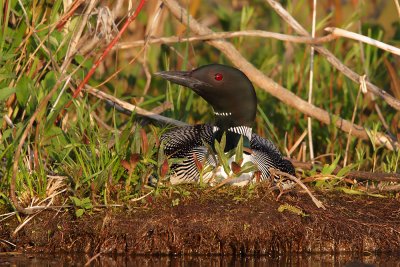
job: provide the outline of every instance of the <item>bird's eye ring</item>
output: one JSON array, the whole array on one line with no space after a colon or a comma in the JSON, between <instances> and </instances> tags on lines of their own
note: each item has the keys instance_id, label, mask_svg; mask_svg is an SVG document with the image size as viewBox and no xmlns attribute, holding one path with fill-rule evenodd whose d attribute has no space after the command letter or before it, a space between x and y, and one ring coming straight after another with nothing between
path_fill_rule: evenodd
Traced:
<instances>
[{"instance_id":1,"label":"bird's eye ring","mask_svg":"<svg viewBox=\"0 0 400 267\"><path fill-rule=\"evenodd\" d=\"M216 73L214 78L215 78L216 81L222 81L223 79L223 75L220 73Z\"/></svg>"}]
</instances>

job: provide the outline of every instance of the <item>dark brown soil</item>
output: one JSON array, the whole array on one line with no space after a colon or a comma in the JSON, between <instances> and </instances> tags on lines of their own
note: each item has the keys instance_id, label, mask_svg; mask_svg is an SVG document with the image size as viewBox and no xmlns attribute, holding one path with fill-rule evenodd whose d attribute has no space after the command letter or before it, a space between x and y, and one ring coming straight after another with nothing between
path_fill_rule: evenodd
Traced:
<instances>
[{"instance_id":1,"label":"dark brown soil","mask_svg":"<svg viewBox=\"0 0 400 267\"><path fill-rule=\"evenodd\" d=\"M30 221L13 238L12 233L18 225L16 218L0 223L0 251L44 252L48 253L61 252L155 254L207 254L276 255L295 252L330 253L349 252L361 254L365 253L388 252L400 253L400 200L393 198L381 198L347 195L340 193L315 192L316 197L324 203L326 210L318 209L306 194L298 193L284 195L277 201L273 195L258 188L252 196L239 190L230 192L222 191L205 194L204 190L192 189L189 197L180 197L179 204L173 207L174 194L171 198L153 198L127 208L101 210L77 219L71 210L56 211L43 211ZM289 204L299 208L308 215L304 217L289 211L279 212L278 207L283 204ZM4 239L18 245L15 249L5 243Z\"/></svg>"}]
</instances>

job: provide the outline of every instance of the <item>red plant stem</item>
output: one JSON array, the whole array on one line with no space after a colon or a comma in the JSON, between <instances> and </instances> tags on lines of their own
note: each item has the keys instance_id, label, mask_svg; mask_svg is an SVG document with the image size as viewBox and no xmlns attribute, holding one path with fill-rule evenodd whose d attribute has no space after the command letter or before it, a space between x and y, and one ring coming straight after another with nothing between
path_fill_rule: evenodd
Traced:
<instances>
[{"instance_id":1,"label":"red plant stem","mask_svg":"<svg viewBox=\"0 0 400 267\"><path fill-rule=\"evenodd\" d=\"M2 31L4 34L6 26L7 15L8 7L8 2L10 1L6 0L4 4L3 15L3 27Z\"/></svg>"}]
</instances>

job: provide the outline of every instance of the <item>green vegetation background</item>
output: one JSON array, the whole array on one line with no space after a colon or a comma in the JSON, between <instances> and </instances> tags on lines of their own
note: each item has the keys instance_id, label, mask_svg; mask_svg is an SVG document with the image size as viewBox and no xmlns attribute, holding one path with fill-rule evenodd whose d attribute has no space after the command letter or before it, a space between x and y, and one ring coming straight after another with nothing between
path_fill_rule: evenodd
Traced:
<instances>
[{"instance_id":1,"label":"green vegetation background","mask_svg":"<svg viewBox=\"0 0 400 267\"><path fill-rule=\"evenodd\" d=\"M166 127L134 114L130 116L117 111L114 107L84 92L69 107L61 123L54 123L67 102L72 99L72 93L110 41L117 28L123 23L128 14L127 2L116 13L112 21L99 20L116 7L108 1L99 1L97 12L90 15L78 47L85 47L95 35L100 40L83 53L78 52L65 70L67 75L61 75L61 67L71 43L71 38L79 26L85 9L79 8L62 29L55 28L66 11L62 0L50 1L0 0L0 203L8 210L13 210L9 197L9 190L15 151L23 131L41 101L56 86L58 91L39 115L23 147L17 175L17 196L23 206L48 204L50 200L61 205L67 203L79 207L78 215L98 204L122 203L151 191L146 182L153 177L168 177L165 171L170 162L160 155L158 148L158 138ZM151 73L166 69L188 69L210 63L231 64L221 53L203 42L183 43L168 45L151 45L146 48L115 49L99 67L88 84L117 97L151 111L167 101L173 105L162 115L192 124L212 121L212 113L206 102L189 90L168 83L153 76L148 92L143 92L146 85L146 67ZM328 26L345 28L396 46L400 40L399 16L392 1L328 1L318 1L317 24L317 36L324 35L323 29ZM237 49L253 64L274 80L304 99L308 96L309 62L310 46L252 37L230 39ZM290 34L294 34L286 23L263 1L181 1L190 10L194 17L217 31L232 31L256 29ZM350 40L339 39L324 45L345 64L360 74L367 74L369 80L400 99L399 58L379 49ZM259 101L257 121L254 128L257 133L271 139L283 151L290 149L307 127L306 117L261 90L256 90ZM334 114L351 119L359 87L335 69L323 58L315 55L314 103ZM144 9L123 35L122 42L143 40L149 32L154 36L191 36L191 32L176 21L164 6L158 24L150 27L154 13L158 8L157 1L147 1ZM399 153L352 138L350 146L349 160L352 169L398 173ZM325 164L341 164L348 135L333 126L313 121L314 152ZM381 109L391 134L400 137L400 115L382 101L364 94L358 106L355 122L376 131L385 131L374 107L375 102ZM311 30L311 0L282 1L283 6L308 29ZM328 189L341 183L340 179L332 183L321 183ZM303 154L298 148L291 156L297 158ZM64 87L67 79L61 77L71 77L69 85ZM164 187L159 184L155 194ZM119 68L119 73L107 81Z\"/></svg>"}]
</instances>

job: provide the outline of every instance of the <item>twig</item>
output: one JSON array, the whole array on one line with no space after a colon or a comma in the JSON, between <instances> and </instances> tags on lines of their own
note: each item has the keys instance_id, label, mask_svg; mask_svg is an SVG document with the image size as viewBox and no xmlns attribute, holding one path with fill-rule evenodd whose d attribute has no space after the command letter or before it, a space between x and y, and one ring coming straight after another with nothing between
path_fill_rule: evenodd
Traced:
<instances>
[{"instance_id":1,"label":"twig","mask_svg":"<svg viewBox=\"0 0 400 267\"><path fill-rule=\"evenodd\" d=\"M11 119L8 115L4 115L4 117L3 117L5 121L10 128L15 128L15 126Z\"/></svg>"},{"instance_id":2,"label":"twig","mask_svg":"<svg viewBox=\"0 0 400 267\"><path fill-rule=\"evenodd\" d=\"M33 214L34 213L26 213L24 214L29 214L29 216L25 218L25 220L19 225L18 226L13 232L12 235L13 236L15 237L18 232L31 220L42 211L45 209L43 209L39 211ZM28 210L27 208L26 211Z\"/></svg>"},{"instance_id":3,"label":"twig","mask_svg":"<svg viewBox=\"0 0 400 267\"><path fill-rule=\"evenodd\" d=\"M315 46L315 50L316 50L328 60L334 67L340 71L346 76L355 82L359 83L360 76L345 65L338 59L327 49L321 46ZM297 33L305 36L309 36L309 33L283 8L281 4L274 0L266 0L277 13L294 29ZM371 83L367 81L367 87L369 91L385 100L389 105L398 110L400 110L400 101L395 98L383 90Z\"/></svg>"},{"instance_id":4,"label":"twig","mask_svg":"<svg viewBox=\"0 0 400 267\"><path fill-rule=\"evenodd\" d=\"M347 178L361 180L365 180L381 182L393 182L400 183L400 174L394 173L383 173L375 172L355 171L350 171L346 176Z\"/></svg>"},{"instance_id":5,"label":"twig","mask_svg":"<svg viewBox=\"0 0 400 267\"><path fill-rule=\"evenodd\" d=\"M139 201L143 199L154 192L154 190L151 190L151 191L144 195L138 198L128 200L131 202L135 202Z\"/></svg>"},{"instance_id":6,"label":"twig","mask_svg":"<svg viewBox=\"0 0 400 267\"><path fill-rule=\"evenodd\" d=\"M211 40L207 42L215 47L227 56L235 66L242 70L249 78L252 82L265 91L271 94L286 104L297 109L298 110L307 115L317 119L326 124L332 124L332 114L330 114L324 110L308 103L266 76L245 59L236 49L231 43L223 40ZM197 22L194 18L187 14L187 11L180 6L176 0L164 0L164 2L174 16L182 23L189 26L193 32L200 35L211 34L211 30ZM350 128L353 128L352 132L354 136L367 140L369 139L367 132L362 126L356 125L352 126L350 122L339 117L336 117L336 126L340 129L346 132L349 132ZM392 150L400 146L397 142L393 140L388 136L380 132L379 135L375 142L380 145L385 145L387 148ZM186 19L188 15L190 19Z\"/></svg>"},{"instance_id":7,"label":"twig","mask_svg":"<svg viewBox=\"0 0 400 267\"><path fill-rule=\"evenodd\" d=\"M295 182L303 188L307 193L310 197L314 203L318 208L326 209L322 202L320 201L316 198L314 196L311 192L298 178L294 176L276 169L272 168L270 168L270 171L272 176L277 175L279 175L287 178Z\"/></svg>"},{"instance_id":8,"label":"twig","mask_svg":"<svg viewBox=\"0 0 400 267\"><path fill-rule=\"evenodd\" d=\"M284 158L291 162L295 168L299 168L303 170L311 170L315 164L310 163L312 162L306 162L299 160L301 159L288 158Z\"/></svg>"},{"instance_id":9,"label":"twig","mask_svg":"<svg viewBox=\"0 0 400 267\"><path fill-rule=\"evenodd\" d=\"M54 112L57 105L61 98L61 97L69 83L71 78L70 74L67 78L65 83L53 104L49 112L49 116L50 115Z\"/></svg>"},{"instance_id":10,"label":"twig","mask_svg":"<svg viewBox=\"0 0 400 267\"><path fill-rule=\"evenodd\" d=\"M148 111L139 107L119 99L115 97L104 92L87 85L85 87L88 93L89 93L101 99L110 101L111 102L122 108L131 112L135 112L140 115L150 118L163 123L168 124L179 126L187 126L187 124L183 122L169 118L163 116L150 111Z\"/></svg>"},{"instance_id":11,"label":"twig","mask_svg":"<svg viewBox=\"0 0 400 267\"><path fill-rule=\"evenodd\" d=\"M130 42L122 42L116 45L114 49L128 49L136 47L141 47L146 44L169 44L185 42L204 41L220 39L227 39L239 37L252 37L269 38L273 38L278 40L296 43L315 44L320 44L328 42L339 38L331 34L323 37L314 38L302 36L289 35L285 34L265 31L257 30L243 30L245 31L225 32L213 32L213 33L196 36L188 37L173 36L169 37L161 37L159 38L151 37L145 40L142 40Z\"/></svg>"},{"instance_id":12,"label":"twig","mask_svg":"<svg viewBox=\"0 0 400 267\"><path fill-rule=\"evenodd\" d=\"M158 106L153 108L149 111L157 114L160 114L167 110L171 109L173 106L171 102L167 101L164 102Z\"/></svg>"},{"instance_id":13,"label":"twig","mask_svg":"<svg viewBox=\"0 0 400 267\"><path fill-rule=\"evenodd\" d=\"M0 239L0 242L2 242L6 244L15 248L16 246L17 245L9 241L4 239Z\"/></svg>"},{"instance_id":14,"label":"twig","mask_svg":"<svg viewBox=\"0 0 400 267\"><path fill-rule=\"evenodd\" d=\"M398 185L388 185L378 186L378 191L381 192L399 192L400 190L400 184L396 184Z\"/></svg>"},{"instance_id":15,"label":"twig","mask_svg":"<svg viewBox=\"0 0 400 267\"><path fill-rule=\"evenodd\" d=\"M143 102L144 101L144 97L147 93L150 87L151 79L152 78L151 74L149 70L147 59L148 42L146 37L146 41L144 45L143 58L143 69L145 73L146 78L146 82L145 87L144 87L142 96L138 101L139 104ZM161 13L163 9L163 6L161 2L159 6L154 13L153 18L146 34L146 36L151 36L154 27L157 23Z\"/></svg>"},{"instance_id":16,"label":"twig","mask_svg":"<svg viewBox=\"0 0 400 267\"><path fill-rule=\"evenodd\" d=\"M399 0L394 0L396 7L399 17L400 17L400 7Z\"/></svg>"},{"instance_id":17,"label":"twig","mask_svg":"<svg viewBox=\"0 0 400 267\"><path fill-rule=\"evenodd\" d=\"M11 216L16 214L15 210L14 212L4 213L6 214L0 214L0 217L6 217Z\"/></svg>"},{"instance_id":18,"label":"twig","mask_svg":"<svg viewBox=\"0 0 400 267\"><path fill-rule=\"evenodd\" d=\"M310 69L309 82L308 103L312 104L313 85L314 69L314 46L311 46L310 51ZM312 131L312 121L310 116L309 115L307 119L308 137L309 145L310 157L313 164L314 162L313 163L314 154L313 140ZM316 14L316 0L313 0L313 6L312 27L312 35L311 33L312 38L315 38L315 34Z\"/></svg>"},{"instance_id":19,"label":"twig","mask_svg":"<svg viewBox=\"0 0 400 267\"><path fill-rule=\"evenodd\" d=\"M92 257L86 262L84 266L90 266L91 262L97 258L103 253L101 252L98 253Z\"/></svg>"},{"instance_id":20,"label":"twig","mask_svg":"<svg viewBox=\"0 0 400 267\"><path fill-rule=\"evenodd\" d=\"M381 49L397 55L400 55L400 49L391 45L387 44L371 38L360 34L348 31L343 29L332 27L328 27L324 29L324 30L333 34L336 36L343 37L363 42L364 43L375 46Z\"/></svg>"},{"instance_id":21,"label":"twig","mask_svg":"<svg viewBox=\"0 0 400 267\"><path fill-rule=\"evenodd\" d=\"M4 221L16 214L18 212L13 212L11 213L7 214L9 215L0 215L1 220L0 218L0 224L3 220ZM2 218L3 217L5 218Z\"/></svg>"},{"instance_id":22,"label":"twig","mask_svg":"<svg viewBox=\"0 0 400 267\"><path fill-rule=\"evenodd\" d=\"M307 130L305 130L295 143L291 148L288 153L288 156L290 156L297 148L301 143L307 134Z\"/></svg>"}]
</instances>

